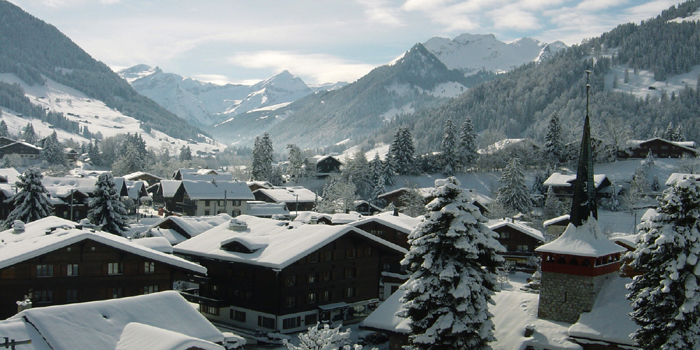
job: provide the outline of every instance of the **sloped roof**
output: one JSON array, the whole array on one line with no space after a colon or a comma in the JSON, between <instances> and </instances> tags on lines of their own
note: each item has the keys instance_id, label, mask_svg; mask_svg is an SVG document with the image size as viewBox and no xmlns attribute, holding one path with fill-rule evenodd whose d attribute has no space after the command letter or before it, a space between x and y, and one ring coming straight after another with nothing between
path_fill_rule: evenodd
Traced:
<instances>
[{"instance_id":1,"label":"sloped roof","mask_svg":"<svg viewBox=\"0 0 700 350\"><path fill-rule=\"evenodd\" d=\"M245 182L233 181L215 181L217 182L206 181L182 180L182 185L190 198L194 200L221 200L225 199L232 200L255 200L254 196Z\"/></svg>"},{"instance_id":2,"label":"sloped roof","mask_svg":"<svg viewBox=\"0 0 700 350\"><path fill-rule=\"evenodd\" d=\"M256 193L264 193L268 197L278 203L293 203L298 202L315 202L317 198L320 202L322 198L315 193L308 189L300 186L294 187L278 188L268 189L262 188L253 192Z\"/></svg>"},{"instance_id":3,"label":"sloped roof","mask_svg":"<svg viewBox=\"0 0 700 350\"><path fill-rule=\"evenodd\" d=\"M0 268L4 268L82 241L89 240L104 244L119 250L127 252L187 270L206 275L206 268L175 256L159 252L135 243L126 238L100 231L91 231L75 229L72 222L66 225L65 220L51 216L26 224L24 233L14 234L12 229L1 232L0 237L9 239L3 241L7 244L0 248ZM62 227L55 230L50 234L46 234L47 227Z\"/></svg>"},{"instance_id":4,"label":"sloped roof","mask_svg":"<svg viewBox=\"0 0 700 350\"><path fill-rule=\"evenodd\" d=\"M225 213L212 216L185 216L181 217L175 216L170 216L163 219L151 226L153 228L166 226L163 224L169 221L182 229L185 233L191 237L193 237L214 227L229 222L232 218L231 216Z\"/></svg>"},{"instance_id":5,"label":"sloped roof","mask_svg":"<svg viewBox=\"0 0 700 350\"><path fill-rule=\"evenodd\" d=\"M375 222L392 228L407 234L413 231L422 220L421 218L416 218L400 213L398 217L389 212L386 212L364 218L349 224L353 226L359 226L371 222Z\"/></svg>"},{"instance_id":6,"label":"sloped roof","mask_svg":"<svg viewBox=\"0 0 700 350\"><path fill-rule=\"evenodd\" d=\"M628 146L633 147L638 147L642 144L647 143L653 141L660 141L675 145L688 151L696 154L699 150L695 149L696 145L695 141L672 141L657 137L645 140L629 140L627 143Z\"/></svg>"},{"instance_id":7,"label":"sloped roof","mask_svg":"<svg viewBox=\"0 0 700 350\"><path fill-rule=\"evenodd\" d=\"M672 173L669 177L665 183L665 186L672 186L676 184L679 180L686 179L693 179L697 180L700 179L700 174L680 173Z\"/></svg>"},{"instance_id":8,"label":"sloped roof","mask_svg":"<svg viewBox=\"0 0 700 350\"><path fill-rule=\"evenodd\" d=\"M271 203L260 201L251 201L247 202L248 207L246 213L246 214L259 217L264 216L280 215L284 215L288 216L290 213L284 203Z\"/></svg>"},{"instance_id":9,"label":"sloped roof","mask_svg":"<svg viewBox=\"0 0 700 350\"><path fill-rule=\"evenodd\" d=\"M543 184L544 186L567 187L571 187L573 182L576 180L576 174L566 175L556 172L555 171ZM594 179L595 187L598 188L608 177L604 174L598 174L594 175Z\"/></svg>"},{"instance_id":10,"label":"sloped roof","mask_svg":"<svg viewBox=\"0 0 700 350\"><path fill-rule=\"evenodd\" d=\"M426 188L419 188L417 189L419 193L423 198L427 198L432 196L433 194L434 187L428 187ZM378 198L381 198L392 195L402 192L406 192L410 190L410 189L406 187L402 187L391 191L386 192L378 196Z\"/></svg>"},{"instance_id":11,"label":"sloped roof","mask_svg":"<svg viewBox=\"0 0 700 350\"><path fill-rule=\"evenodd\" d=\"M405 249L374 236L364 231L348 225L308 225L295 222L286 222L269 219L258 218L247 215L237 216L237 221L244 223L248 226L239 231L230 230L228 224L222 224L175 246L173 250L177 253L201 256L227 261L238 262L277 269L283 269L296 261L348 233L353 232L370 240L403 254L407 253ZM268 245L264 248L251 253L232 252L221 248L222 242L227 242L236 237L261 237L267 239Z\"/></svg>"},{"instance_id":12,"label":"sloped roof","mask_svg":"<svg viewBox=\"0 0 700 350\"><path fill-rule=\"evenodd\" d=\"M405 292L403 289L399 289L383 302L368 316L361 322L361 326L387 331L395 333L410 334L410 319L397 316L396 313L402 310L403 305L399 300L404 296Z\"/></svg>"},{"instance_id":13,"label":"sloped roof","mask_svg":"<svg viewBox=\"0 0 700 350\"><path fill-rule=\"evenodd\" d=\"M167 198L171 198L174 197L177 191L183 182L179 180L162 180L160 183L161 188L163 196Z\"/></svg>"},{"instance_id":14,"label":"sloped roof","mask_svg":"<svg viewBox=\"0 0 700 350\"><path fill-rule=\"evenodd\" d=\"M599 230L597 220L591 217L579 227L569 224L564 232L555 240L539 247L534 250L541 253L545 252L559 254L564 254L589 257L599 257L611 254L625 252L624 248L612 242Z\"/></svg>"},{"instance_id":15,"label":"sloped roof","mask_svg":"<svg viewBox=\"0 0 700 350\"><path fill-rule=\"evenodd\" d=\"M544 235L540 231L533 228L519 221L511 221L499 219L494 220L489 220L485 225L492 230L495 230L501 227L507 226L512 228L536 239L543 242L545 241Z\"/></svg>"},{"instance_id":16,"label":"sloped roof","mask_svg":"<svg viewBox=\"0 0 700 350\"><path fill-rule=\"evenodd\" d=\"M95 186L97 182L97 178L93 178L89 177L85 178L55 177L50 177L46 176L41 181L44 186L53 198L69 196L71 191L78 191L86 195L92 194L95 190Z\"/></svg>"},{"instance_id":17,"label":"sloped roof","mask_svg":"<svg viewBox=\"0 0 700 350\"><path fill-rule=\"evenodd\" d=\"M547 227L553 224L560 223L560 222L570 220L570 216L569 214L565 214L545 221L543 223L543 227Z\"/></svg>"},{"instance_id":18,"label":"sloped roof","mask_svg":"<svg viewBox=\"0 0 700 350\"><path fill-rule=\"evenodd\" d=\"M191 349L214 350L224 350L224 347L214 343L180 333L148 325L135 322L131 322L125 326L115 350L141 350L145 349L152 350L186 350Z\"/></svg>"},{"instance_id":19,"label":"sloped roof","mask_svg":"<svg viewBox=\"0 0 700 350\"><path fill-rule=\"evenodd\" d=\"M136 322L187 336L212 342L224 342L224 336L180 295L175 290L152 294L90 302L28 309L21 312L5 321L0 322L0 329L8 324L15 329L26 334L32 341L31 345L37 350L51 349L56 350L97 349L115 349L127 325ZM153 337L164 343L170 340L153 333ZM32 323L26 330L21 330L21 323ZM141 349L151 349L144 345Z\"/></svg>"},{"instance_id":20,"label":"sloped roof","mask_svg":"<svg viewBox=\"0 0 700 350\"><path fill-rule=\"evenodd\" d=\"M0 176L3 176L7 178L8 182L8 183L13 184L20 179L19 178L20 173L14 168L0 168Z\"/></svg>"}]
</instances>

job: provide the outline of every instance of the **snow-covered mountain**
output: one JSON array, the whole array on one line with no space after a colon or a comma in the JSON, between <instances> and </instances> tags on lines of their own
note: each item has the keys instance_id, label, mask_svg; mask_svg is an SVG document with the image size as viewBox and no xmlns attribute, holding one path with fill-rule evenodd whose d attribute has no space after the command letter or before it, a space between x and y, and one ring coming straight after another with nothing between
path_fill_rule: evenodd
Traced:
<instances>
[{"instance_id":1,"label":"snow-covered mountain","mask_svg":"<svg viewBox=\"0 0 700 350\"><path fill-rule=\"evenodd\" d=\"M336 88L345 84L339 83L312 88L308 86L299 78L293 75L286 70L273 77L250 86L237 84L219 85L183 77L177 74L164 72L159 68L141 64L117 72L126 80L140 93L152 99L160 105L194 125L203 126L212 125L229 119L243 113L261 109L273 110L284 106L316 91Z\"/></svg>"},{"instance_id":2,"label":"snow-covered mountain","mask_svg":"<svg viewBox=\"0 0 700 350\"><path fill-rule=\"evenodd\" d=\"M530 38L521 38L509 43L500 42L493 34L472 34L464 33L453 39L434 37L425 42L424 46L450 69L457 69L467 74L471 74L481 70L497 73L505 72L529 62L536 61L550 56L560 50L566 48L565 44L559 41L549 44Z\"/></svg>"}]
</instances>

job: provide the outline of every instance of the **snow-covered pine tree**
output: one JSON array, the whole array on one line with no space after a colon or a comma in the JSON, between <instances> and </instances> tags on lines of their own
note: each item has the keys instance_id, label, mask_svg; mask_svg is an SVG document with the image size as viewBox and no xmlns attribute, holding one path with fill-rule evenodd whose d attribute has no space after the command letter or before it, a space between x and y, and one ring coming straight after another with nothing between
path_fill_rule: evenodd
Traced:
<instances>
[{"instance_id":1,"label":"snow-covered pine tree","mask_svg":"<svg viewBox=\"0 0 700 350\"><path fill-rule=\"evenodd\" d=\"M545 198L544 210L546 218L553 218L562 215L562 205L560 201L555 194L552 186L548 186Z\"/></svg>"},{"instance_id":2,"label":"snow-covered pine tree","mask_svg":"<svg viewBox=\"0 0 700 350\"><path fill-rule=\"evenodd\" d=\"M408 128L400 127L396 134L394 139L391 144L387 155L387 167L385 167L386 171L392 170L401 175L413 174L417 173L417 170L415 156L415 149L410 131ZM389 180L386 177L385 180Z\"/></svg>"},{"instance_id":3,"label":"snow-covered pine tree","mask_svg":"<svg viewBox=\"0 0 700 350\"><path fill-rule=\"evenodd\" d=\"M98 142L95 138L94 143L95 144L90 144L90 145L88 149L88 155L92 164L95 165L102 165L102 162L99 148L98 143Z\"/></svg>"},{"instance_id":4,"label":"snow-covered pine tree","mask_svg":"<svg viewBox=\"0 0 700 350\"><path fill-rule=\"evenodd\" d=\"M180 149L179 160L182 161L191 161L192 159L192 154L191 150L189 146L182 146L181 151Z\"/></svg>"},{"instance_id":5,"label":"snow-covered pine tree","mask_svg":"<svg viewBox=\"0 0 700 350\"><path fill-rule=\"evenodd\" d=\"M144 170L145 166L145 160L142 156L138 150L138 145L134 143L130 142L125 145L125 149L113 164L113 171L119 175L128 174Z\"/></svg>"},{"instance_id":6,"label":"snow-covered pine tree","mask_svg":"<svg viewBox=\"0 0 700 350\"><path fill-rule=\"evenodd\" d=\"M399 197L399 202L403 204L402 212L407 215L414 217L418 217L425 214L426 211L424 199L415 183L408 184L408 191L404 194Z\"/></svg>"},{"instance_id":7,"label":"snow-covered pine tree","mask_svg":"<svg viewBox=\"0 0 700 350\"><path fill-rule=\"evenodd\" d=\"M660 190L660 185L658 176L655 174L654 173L650 186L651 191L652 191L656 192Z\"/></svg>"},{"instance_id":8,"label":"snow-covered pine tree","mask_svg":"<svg viewBox=\"0 0 700 350\"><path fill-rule=\"evenodd\" d=\"M287 169L287 174L292 181L296 182L303 176L304 162L300 148L294 144L288 144L286 148L289 150L288 157L289 165Z\"/></svg>"},{"instance_id":9,"label":"snow-covered pine tree","mask_svg":"<svg viewBox=\"0 0 700 350\"><path fill-rule=\"evenodd\" d=\"M284 338L283 343L289 350L362 350L362 345L351 345L350 336L351 332L349 328L341 332L342 325L332 329L328 324L321 325L318 323L314 326L309 327L307 333L298 333L299 345L297 346L292 344Z\"/></svg>"},{"instance_id":10,"label":"snow-covered pine tree","mask_svg":"<svg viewBox=\"0 0 700 350\"><path fill-rule=\"evenodd\" d=\"M676 127L673 137L674 135L674 139L673 141L681 142L686 141L686 138L681 125L680 124Z\"/></svg>"},{"instance_id":11,"label":"snow-covered pine tree","mask_svg":"<svg viewBox=\"0 0 700 350\"><path fill-rule=\"evenodd\" d=\"M532 206L532 200L524 181L524 175L522 171L522 167L518 158L512 158L506 167L502 176L499 181L504 185L498 191L497 200L502 206L506 210L510 212L529 214Z\"/></svg>"},{"instance_id":12,"label":"snow-covered pine tree","mask_svg":"<svg viewBox=\"0 0 700 350\"><path fill-rule=\"evenodd\" d=\"M9 137L9 131L7 125L4 120L1 120L0 123L0 137Z\"/></svg>"},{"instance_id":13,"label":"snow-covered pine tree","mask_svg":"<svg viewBox=\"0 0 700 350\"><path fill-rule=\"evenodd\" d=\"M378 196L386 192L383 173L384 171L384 165L379 156L376 152L373 160L369 162L370 166L372 186L372 192L370 196L370 202L375 205L383 207L383 203L379 203Z\"/></svg>"},{"instance_id":14,"label":"snow-covered pine tree","mask_svg":"<svg viewBox=\"0 0 700 350\"><path fill-rule=\"evenodd\" d=\"M369 162L368 162L364 153L360 148L353 155L353 159L346 159L344 167L341 174L344 179L354 184L357 192L361 198L367 198L371 195L373 186L372 179L372 175Z\"/></svg>"},{"instance_id":15,"label":"snow-covered pine tree","mask_svg":"<svg viewBox=\"0 0 700 350\"><path fill-rule=\"evenodd\" d=\"M669 123L666 129L663 134L662 138L668 140L673 141L675 137L675 131L673 126L673 122L669 122Z\"/></svg>"},{"instance_id":16,"label":"snow-covered pine tree","mask_svg":"<svg viewBox=\"0 0 700 350\"><path fill-rule=\"evenodd\" d=\"M608 210L615 212L622 210L622 204L620 200L619 192L618 187L615 181L613 181L610 186L612 190L610 198L608 200Z\"/></svg>"},{"instance_id":17,"label":"snow-covered pine tree","mask_svg":"<svg viewBox=\"0 0 700 350\"><path fill-rule=\"evenodd\" d=\"M252 179L258 181L268 181L272 174L273 147L268 133L264 133L262 137L256 137L252 154L253 158L252 165Z\"/></svg>"},{"instance_id":18,"label":"snow-covered pine tree","mask_svg":"<svg viewBox=\"0 0 700 350\"><path fill-rule=\"evenodd\" d=\"M465 170L473 166L476 162L478 157L476 139L477 135L474 129L472 119L468 117L462 124L460 132L460 143L459 147L460 157L460 163Z\"/></svg>"},{"instance_id":19,"label":"snow-covered pine tree","mask_svg":"<svg viewBox=\"0 0 700 350\"><path fill-rule=\"evenodd\" d=\"M51 165L61 165L66 166L67 162L63 147L63 146L58 139L56 131L54 131L45 141L41 153L42 159Z\"/></svg>"},{"instance_id":20,"label":"snow-covered pine tree","mask_svg":"<svg viewBox=\"0 0 700 350\"><path fill-rule=\"evenodd\" d=\"M562 131L559 119L557 115L553 114L549 121L547 133L545 137L544 152L547 159L554 162L558 163L561 161L564 151L564 145L562 139Z\"/></svg>"},{"instance_id":21,"label":"snow-covered pine tree","mask_svg":"<svg viewBox=\"0 0 700 350\"><path fill-rule=\"evenodd\" d=\"M21 137L24 141L25 142L33 145L37 143L39 139L37 134L35 132L32 123L27 123L27 124L23 130Z\"/></svg>"},{"instance_id":22,"label":"snow-covered pine tree","mask_svg":"<svg viewBox=\"0 0 700 350\"><path fill-rule=\"evenodd\" d=\"M443 173L447 176L451 176L455 174L458 164L459 164L456 152L457 140L452 120L448 119L446 123L445 122L443 137L441 144L441 164Z\"/></svg>"},{"instance_id":23,"label":"snow-covered pine tree","mask_svg":"<svg viewBox=\"0 0 700 350\"><path fill-rule=\"evenodd\" d=\"M322 213L344 213L354 209L354 203L358 198L356 194L356 190L355 185L351 182L344 180L342 176L338 174L333 174L326 179L326 183L324 185L322 198L318 203L315 210Z\"/></svg>"},{"instance_id":24,"label":"snow-covered pine tree","mask_svg":"<svg viewBox=\"0 0 700 350\"><path fill-rule=\"evenodd\" d=\"M260 136L256 136L254 142L252 153L252 161L251 180L258 181L265 181L268 179L264 178L263 169L263 161L261 140Z\"/></svg>"},{"instance_id":25,"label":"snow-covered pine tree","mask_svg":"<svg viewBox=\"0 0 700 350\"><path fill-rule=\"evenodd\" d=\"M99 176L95 186L95 197L89 202L88 219L92 224L101 226L103 231L122 236L122 232L129 227L127 223L127 212L115 187L114 178L111 173L104 173Z\"/></svg>"},{"instance_id":26,"label":"snow-covered pine tree","mask_svg":"<svg viewBox=\"0 0 700 350\"><path fill-rule=\"evenodd\" d=\"M632 337L642 349L663 349L667 350L696 349L700 343L700 284L697 279L700 274L700 221L700 186L697 181L685 179L678 182L663 192L655 215L640 224L636 250L630 254L633 259L630 265L635 269L644 273L638 276L627 286L630 292L627 297L633 307L632 318L639 327Z\"/></svg>"},{"instance_id":27,"label":"snow-covered pine tree","mask_svg":"<svg viewBox=\"0 0 700 350\"><path fill-rule=\"evenodd\" d=\"M497 288L497 269L504 259L496 253L505 251L497 240L497 235L483 224L488 221L471 202L471 198L461 189L458 179L451 177L445 180L436 180L435 199L427 205L428 212L425 219L409 236L410 249L401 263L407 267L410 278L400 287L405 291L403 309L398 315L411 319L411 332L408 349L439 349L443 350L460 349L491 349L488 343L495 340L493 335L494 327L488 307Z\"/></svg>"},{"instance_id":28,"label":"snow-covered pine tree","mask_svg":"<svg viewBox=\"0 0 700 350\"><path fill-rule=\"evenodd\" d=\"M51 215L52 206L48 198L48 192L43 185L41 181L43 176L39 170L34 168L30 168L19 176L19 181L15 182L17 189L17 193L7 201L14 203L14 208L3 223L3 228L6 229L10 228L15 220L19 220L25 223L31 222Z\"/></svg>"}]
</instances>

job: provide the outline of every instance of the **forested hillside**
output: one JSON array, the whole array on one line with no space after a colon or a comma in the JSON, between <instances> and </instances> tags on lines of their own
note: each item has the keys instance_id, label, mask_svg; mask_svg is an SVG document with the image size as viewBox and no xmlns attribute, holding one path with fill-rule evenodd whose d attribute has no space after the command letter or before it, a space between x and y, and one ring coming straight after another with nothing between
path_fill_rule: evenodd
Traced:
<instances>
[{"instance_id":1,"label":"forested hillside","mask_svg":"<svg viewBox=\"0 0 700 350\"><path fill-rule=\"evenodd\" d=\"M159 106L151 100L139 94L125 81L104 64L94 59L54 27L28 14L18 7L4 0L0 1L0 73L13 73L31 85L44 84L44 76L57 82L80 91L92 98L103 101L106 105L143 122L148 126L162 131L172 136L183 139L191 138L196 139L201 131L189 125L181 119ZM15 107L18 111L31 109L31 106Z\"/></svg>"},{"instance_id":2,"label":"forested hillside","mask_svg":"<svg viewBox=\"0 0 700 350\"><path fill-rule=\"evenodd\" d=\"M640 99L606 85L606 77L615 68L628 68L630 76L641 70L652 71L656 80L663 81L671 75L689 72L692 67L700 64L700 21L669 21L695 13L700 6L700 1L692 0L667 10L657 17L638 24L623 24L608 33L562 51L552 58L539 63L530 63L473 88L443 107L420 111L397 118L367 140L388 142L399 126L411 127L418 151L438 150L443 130L434 126L444 124L450 117L459 123L467 117L472 117L477 132L487 130L486 134L505 137L529 137L542 140L547 123L553 114L558 114L569 142L576 139L585 113L585 70L591 70L590 82L591 86L590 107L595 136L607 142L621 142L626 139L652 137L655 131L664 130L669 124L680 125L688 139L700 141L700 95L695 81L677 94L667 94L661 91L659 97Z\"/></svg>"}]
</instances>

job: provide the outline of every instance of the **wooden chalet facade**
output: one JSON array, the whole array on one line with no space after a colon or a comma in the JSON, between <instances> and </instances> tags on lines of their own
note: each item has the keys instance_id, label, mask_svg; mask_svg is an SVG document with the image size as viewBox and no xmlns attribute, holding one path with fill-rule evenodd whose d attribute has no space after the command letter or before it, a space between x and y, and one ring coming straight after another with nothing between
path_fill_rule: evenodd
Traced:
<instances>
[{"instance_id":1,"label":"wooden chalet facade","mask_svg":"<svg viewBox=\"0 0 700 350\"><path fill-rule=\"evenodd\" d=\"M22 158L29 159L39 159L41 156L41 148L21 141L16 141L16 142L2 146L0 146L0 157L3 157L7 155L18 155Z\"/></svg>"},{"instance_id":2,"label":"wooden chalet facade","mask_svg":"<svg viewBox=\"0 0 700 350\"><path fill-rule=\"evenodd\" d=\"M290 187L288 188L275 188L271 189L261 188L254 191L253 195L256 201L261 201L271 203L281 203L285 204L290 213L301 211L312 211L317 200L320 202L321 198L311 191L302 187Z\"/></svg>"},{"instance_id":3,"label":"wooden chalet facade","mask_svg":"<svg viewBox=\"0 0 700 350\"><path fill-rule=\"evenodd\" d=\"M175 211L182 213L187 216L207 216L225 213L235 217L246 213L247 209L247 201L256 200L245 182L233 181L213 181L183 180L172 197Z\"/></svg>"},{"instance_id":4,"label":"wooden chalet facade","mask_svg":"<svg viewBox=\"0 0 700 350\"><path fill-rule=\"evenodd\" d=\"M627 151L619 155L620 158L646 158L650 151L656 158L678 158L685 157L696 158L698 152L694 141L680 142L672 141L660 138L652 138L652 139L641 141L630 141L630 146Z\"/></svg>"},{"instance_id":5,"label":"wooden chalet facade","mask_svg":"<svg viewBox=\"0 0 700 350\"><path fill-rule=\"evenodd\" d=\"M206 269L182 259L135 244L124 238L98 231L93 232L70 228L73 223L53 216L27 224L24 232L16 233L11 229L0 233L6 244L0 249L0 318L6 318L18 312L16 301L24 300L26 295L31 299L34 307L100 300L145 294L172 289L173 282L181 276L194 273L205 274Z\"/></svg>"},{"instance_id":6,"label":"wooden chalet facade","mask_svg":"<svg viewBox=\"0 0 700 350\"><path fill-rule=\"evenodd\" d=\"M326 321L335 324L346 324L367 316L379 302L381 268L386 261L394 261L405 254L406 250L382 240L356 228L345 225L340 226L310 225L295 223L280 226L278 221L245 216L240 218L246 225L239 234L223 225L201 234L174 247L175 253L208 268L207 278L192 278L200 283L199 296L189 295L190 300L200 303L203 314L213 320L239 327L266 332L288 333L302 331L317 323ZM265 238L258 236L252 232L260 232ZM229 236L225 242L219 240Z\"/></svg>"},{"instance_id":7,"label":"wooden chalet facade","mask_svg":"<svg viewBox=\"0 0 700 350\"><path fill-rule=\"evenodd\" d=\"M573 197L574 189L573 183L576 181L576 174L567 175L556 172L551 174L549 178L544 181L543 185L546 187L552 187L555 195L560 198L569 198ZM605 174L596 174L594 177L594 183L596 190L596 199L599 200L602 198L609 197L612 190L611 184L612 184Z\"/></svg>"},{"instance_id":8,"label":"wooden chalet facade","mask_svg":"<svg viewBox=\"0 0 700 350\"><path fill-rule=\"evenodd\" d=\"M544 243L545 238L541 232L528 226L523 223L511 220L490 220L487 224L488 227L499 235L498 240L505 249L506 247L506 252L501 254L507 261L513 261L517 267L524 268L532 268L531 260L536 259L535 249Z\"/></svg>"}]
</instances>

